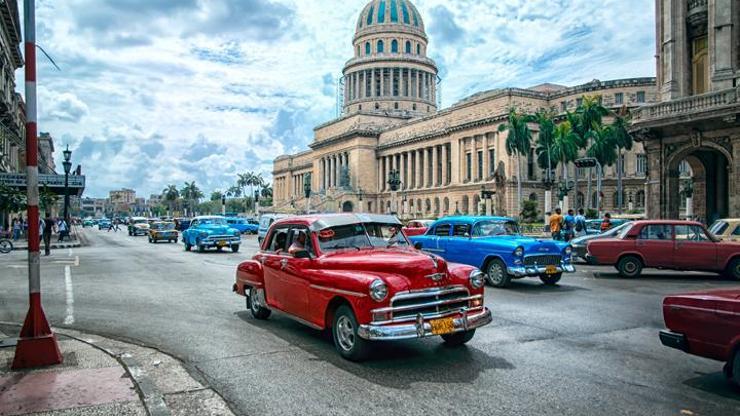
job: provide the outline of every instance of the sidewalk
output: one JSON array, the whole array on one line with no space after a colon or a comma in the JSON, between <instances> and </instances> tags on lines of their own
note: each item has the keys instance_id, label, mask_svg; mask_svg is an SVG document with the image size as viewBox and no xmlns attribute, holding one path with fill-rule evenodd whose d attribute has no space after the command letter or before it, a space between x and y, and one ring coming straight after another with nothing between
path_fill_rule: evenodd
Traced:
<instances>
[{"instance_id":1,"label":"sidewalk","mask_svg":"<svg viewBox=\"0 0 740 416\"><path fill-rule=\"evenodd\" d=\"M234 415L220 396L191 377L178 360L156 350L67 329L55 329L64 360L63 364L40 369L21 371L10 370L15 350L13 337L9 339L7 334L16 334L21 329L14 325L0 323L0 416L35 414L50 416L92 415L157 416L180 415L230 416Z\"/></svg>"},{"instance_id":2,"label":"sidewalk","mask_svg":"<svg viewBox=\"0 0 740 416\"><path fill-rule=\"evenodd\" d=\"M58 242L58 234L52 234L50 248L53 249L63 249L83 247L87 245L87 241L82 228L74 226L71 238L67 238L62 242ZM13 251L17 250L28 251L28 241L24 239L16 241L12 241L13 245ZM44 248L43 241L41 243L41 251L43 252Z\"/></svg>"}]
</instances>

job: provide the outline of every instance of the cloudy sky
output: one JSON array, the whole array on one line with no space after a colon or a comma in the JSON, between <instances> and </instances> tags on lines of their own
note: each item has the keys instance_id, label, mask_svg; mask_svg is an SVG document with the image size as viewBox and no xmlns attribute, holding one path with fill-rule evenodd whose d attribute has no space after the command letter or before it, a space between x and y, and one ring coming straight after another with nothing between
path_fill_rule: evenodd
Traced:
<instances>
[{"instance_id":1,"label":"cloudy sky","mask_svg":"<svg viewBox=\"0 0 740 416\"><path fill-rule=\"evenodd\" d=\"M229 187L238 172L257 171L269 179L274 156L305 149L312 140L313 126L336 117L335 83L345 61L352 56L351 40L357 17L367 0L37 0L38 42L62 68L59 72L39 54L39 128L54 135L58 150L69 144L75 163L81 163L88 180L87 196L106 196L109 189L133 187L141 197L160 192L167 185L195 180L205 192ZM429 54L441 67L443 107L476 92L504 86L528 87L545 81L572 85L596 79L654 76L654 2L640 0L414 0L426 23L430 39ZM22 70L17 73L20 90L23 82Z\"/></svg>"}]
</instances>

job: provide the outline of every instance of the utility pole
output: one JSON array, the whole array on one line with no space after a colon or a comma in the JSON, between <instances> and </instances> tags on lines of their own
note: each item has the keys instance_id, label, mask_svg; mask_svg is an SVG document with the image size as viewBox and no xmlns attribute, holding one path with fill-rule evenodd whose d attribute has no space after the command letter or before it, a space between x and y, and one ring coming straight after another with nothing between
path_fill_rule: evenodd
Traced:
<instances>
[{"instance_id":1,"label":"utility pole","mask_svg":"<svg viewBox=\"0 0 740 416\"><path fill-rule=\"evenodd\" d=\"M51 330L42 307L40 288L40 249L39 226L40 217L39 206L38 171L38 151L36 85L35 16L35 0L24 0L25 66L26 130L27 208L27 213L29 225L28 246L29 300L29 309L17 342L12 370L60 364L63 359L55 336Z\"/></svg>"}]
</instances>

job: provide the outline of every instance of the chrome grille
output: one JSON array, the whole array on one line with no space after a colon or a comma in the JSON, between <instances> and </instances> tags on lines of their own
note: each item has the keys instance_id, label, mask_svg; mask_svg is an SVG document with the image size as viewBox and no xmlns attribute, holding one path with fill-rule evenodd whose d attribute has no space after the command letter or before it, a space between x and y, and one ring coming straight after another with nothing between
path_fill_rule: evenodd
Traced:
<instances>
[{"instance_id":1,"label":"chrome grille","mask_svg":"<svg viewBox=\"0 0 740 416\"><path fill-rule=\"evenodd\" d=\"M532 255L524 257L524 266L547 266L552 265L557 266L561 264L561 255Z\"/></svg>"},{"instance_id":2,"label":"chrome grille","mask_svg":"<svg viewBox=\"0 0 740 416\"><path fill-rule=\"evenodd\" d=\"M230 235L219 235L215 236L214 235L206 237L206 239L211 240L227 240L234 239L238 238L238 236Z\"/></svg>"},{"instance_id":3,"label":"chrome grille","mask_svg":"<svg viewBox=\"0 0 740 416\"><path fill-rule=\"evenodd\" d=\"M456 287L438 288L427 290L404 293L395 296L391 301L392 316L391 319L395 321L400 319L409 318L414 318L419 314L425 317L455 312L463 308L468 306L470 300L468 290L461 286Z\"/></svg>"}]
</instances>

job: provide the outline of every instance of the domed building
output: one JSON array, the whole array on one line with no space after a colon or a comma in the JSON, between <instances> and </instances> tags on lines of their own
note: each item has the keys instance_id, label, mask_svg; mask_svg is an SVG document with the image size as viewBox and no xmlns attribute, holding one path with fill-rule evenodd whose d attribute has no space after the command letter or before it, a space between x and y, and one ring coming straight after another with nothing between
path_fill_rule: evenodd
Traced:
<instances>
[{"instance_id":1,"label":"domed building","mask_svg":"<svg viewBox=\"0 0 740 416\"><path fill-rule=\"evenodd\" d=\"M436 86L438 81L436 64L426 56L428 39L424 29L423 20L414 5L409 0L372 0L362 11L358 19L353 43L355 54L353 58L347 62L343 71L345 88L343 113L353 113L376 110L389 112L422 114L436 111Z\"/></svg>"},{"instance_id":2,"label":"domed building","mask_svg":"<svg viewBox=\"0 0 740 416\"><path fill-rule=\"evenodd\" d=\"M432 218L456 213L518 215L522 204L517 197L517 176L522 175L523 198L538 202L540 213L557 203L557 194L545 202L545 172L537 166L533 147L518 171L516 159L505 152L506 132L498 132L499 125L506 122L508 109L515 105L522 111L533 112L542 108L552 108L562 113L575 110L585 96L599 95L604 106L615 109L636 107L656 99L655 77L592 82L574 87L544 84L529 88L504 88L476 93L445 109L438 109L437 93L440 80L435 62L428 57L429 40L421 12L408 0L372 0L360 11L352 40L353 54L343 68L342 113L340 117L316 127L314 140L306 151L275 158L273 173L273 210L277 212L351 212L396 213L403 218ZM642 147L638 145L624 156L624 209L644 210L646 165ZM608 167L601 204L611 210L617 202L615 170ZM582 179L580 187L572 191L571 196L579 206L595 205L596 193L586 196L587 188ZM482 190L495 191L494 198L481 200ZM586 175L572 167L569 178Z\"/></svg>"}]
</instances>

